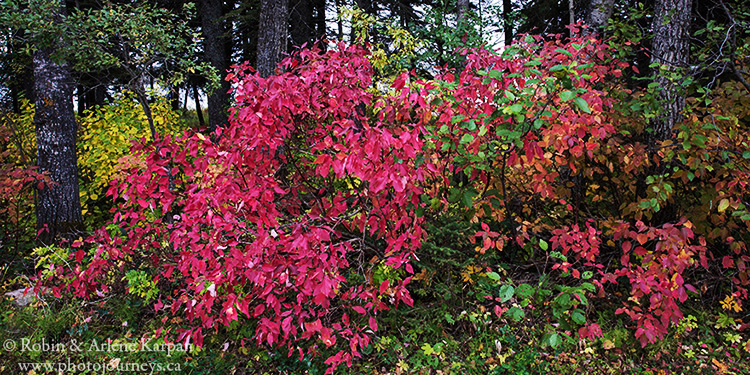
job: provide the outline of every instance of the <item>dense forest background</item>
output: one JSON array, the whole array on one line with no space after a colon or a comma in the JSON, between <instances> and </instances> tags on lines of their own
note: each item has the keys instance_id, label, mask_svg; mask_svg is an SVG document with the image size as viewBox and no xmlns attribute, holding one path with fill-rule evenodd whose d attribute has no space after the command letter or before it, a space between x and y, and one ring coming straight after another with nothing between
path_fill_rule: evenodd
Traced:
<instances>
[{"instance_id":1,"label":"dense forest background","mask_svg":"<svg viewBox=\"0 0 750 375\"><path fill-rule=\"evenodd\" d=\"M442 0L87 1L3 0L0 6L0 289L4 294L0 316L0 373L127 373L135 368L149 373L369 373L420 374L613 373L658 374L747 373L750 339L743 302L747 300L750 214L747 201L750 143L750 8L744 1L658 0L651 2L603 0Z\"/></svg>"}]
</instances>

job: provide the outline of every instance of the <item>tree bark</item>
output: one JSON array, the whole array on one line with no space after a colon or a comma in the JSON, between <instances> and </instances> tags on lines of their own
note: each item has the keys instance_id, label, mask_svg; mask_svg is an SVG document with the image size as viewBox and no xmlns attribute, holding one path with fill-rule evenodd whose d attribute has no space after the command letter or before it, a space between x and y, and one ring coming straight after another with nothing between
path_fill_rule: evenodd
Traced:
<instances>
[{"instance_id":1,"label":"tree bark","mask_svg":"<svg viewBox=\"0 0 750 375\"><path fill-rule=\"evenodd\" d=\"M224 35L224 13L222 8L223 0L201 0L201 19L205 45L204 50L206 56L211 65L217 70L220 78L220 82L219 87L213 90L208 96L208 130L212 133L217 127L226 127L228 123L229 91L230 87L228 82L224 79L229 66L226 52L227 48L227 41Z\"/></svg>"},{"instance_id":2,"label":"tree bark","mask_svg":"<svg viewBox=\"0 0 750 375\"><path fill-rule=\"evenodd\" d=\"M313 17L313 5L311 0L291 0L289 14L291 26L290 30L291 36L291 47L294 48L299 47L306 43L308 48L310 44L316 38L315 31L315 25Z\"/></svg>"},{"instance_id":3,"label":"tree bark","mask_svg":"<svg viewBox=\"0 0 750 375\"><path fill-rule=\"evenodd\" d=\"M689 37L691 18L692 0L660 0L656 2L653 24L653 32L654 36L652 50L652 63L658 63L662 68L656 75L655 82L658 83L660 100L664 108L664 113L651 123L652 132L652 141L665 140L671 138L674 125L679 119L685 104L685 97L678 82L673 82L669 77L673 72L677 72L687 67L689 62Z\"/></svg>"},{"instance_id":4,"label":"tree bark","mask_svg":"<svg viewBox=\"0 0 750 375\"><path fill-rule=\"evenodd\" d=\"M586 22L590 27L587 32L591 34L601 34L606 26L608 21L612 14L614 4L614 0L590 0L588 15Z\"/></svg>"},{"instance_id":5,"label":"tree bark","mask_svg":"<svg viewBox=\"0 0 750 375\"><path fill-rule=\"evenodd\" d=\"M569 21L569 25L572 25L576 23L575 9L575 5L574 0L569 0L568 3ZM573 37L572 30L571 32L571 37Z\"/></svg>"},{"instance_id":6,"label":"tree bark","mask_svg":"<svg viewBox=\"0 0 750 375\"><path fill-rule=\"evenodd\" d=\"M337 13L337 31L338 39L339 41L343 41L344 35L343 28L343 24L341 11L342 7L342 0L335 0L335 4Z\"/></svg>"},{"instance_id":7,"label":"tree bark","mask_svg":"<svg viewBox=\"0 0 750 375\"><path fill-rule=\"evenodd\" d=\"M39 191L36 212L38 229L43 230L39 239L43 244L51 244L59 234L63 236L81 227L83 221L79 193L76 145L76 134L77 130L72 99L74 88L74 84L68 65L51 59L56 49L60 47L61 39L57 39L56 46L39 48L33 56L34 90L36 94L34 118L37 148L37 160L39 171L48 174L53 183L44 185Z\"/></svg>"},{"instance_id":8,"label":"tree bark","mask_svg":"<svg viewBox=\"0 0 750 375\"><path fill-rule=\"evenodd\" d=\"M196 108L196 112L199 124L199 125L202 129L205 125L200 101L200 97L197 89L197 85L193 84L192 87L193 94Z\"/></svg>"},{"instance_id":9,"label":"tree bark","mask_svg":"<svg viewBox=\"0 0 750 375\"><path fill-rule=\"evenodd\" d=\"M362 10L366 13L369 14L373 15L374 14L373 1L371 0L356 0L356 5Z\"/></svg>"},{"instance_id":10,"label":"tree bark","mask_svg":"<svg viewBox=\"0 0 750 375\"><path fill-rule=\"evenodd\" d=\"M512 11L512 4L511 0L503 0L503 14L504 44L507 46L512 44L513 36L513 25L511 17Z\"/></svg>"},{"instance_id":11,"label":"tree bark","mask_svg":"<svg viewBox=\"0 0 750 375\"><path fill-rule=\"evenodd\" d=\"M289 0L261 0L261 5L259 21L259 31L257 61L257 69L261 76L266 77L272 75L276 66L281 60L283 52L286 51L286 45L289 21L288 4Z\"/></svg>"}]
</instances>

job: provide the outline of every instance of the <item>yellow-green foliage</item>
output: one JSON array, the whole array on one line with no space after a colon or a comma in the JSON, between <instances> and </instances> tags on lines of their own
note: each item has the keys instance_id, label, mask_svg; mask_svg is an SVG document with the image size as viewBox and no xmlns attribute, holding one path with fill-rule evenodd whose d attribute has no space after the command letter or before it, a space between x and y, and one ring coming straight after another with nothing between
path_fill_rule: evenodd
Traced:
<instances>
[{"instance_id":1,"label":"yellow-green foliage","mask_svg":"<svg viewBox=\"0 0 750 375\"><path fill-rule=\"evenodd\" d=\"M10 156L13 158L12 162L19 164L34 165L36 156L35 129L33 121L35 112L34 105L24 98L21 102L21 111L18 113L2 113L0 120L0 125L11 132L9 143L4 146L11 150Z\"/></svg>"},{"instance_id":2,"label":"yellow-green foliage","mask_svg":"<svg viewBox=\"0 0 750 375\"><path fill-rule=\"evenodd\" d=\"M53 277L55 273L55 266L62 265L68 265L67 262L70 256L68 248L52 246L43 246L32 249L32 255L36 260L36 269L41 271L42 280L47 280Z\"/></svg>"},{"instance_id":3,"label":"yellow-green foliage","mask_svg":"<svg viewBox=\"0 0 750 375\"><path fill-rule=\"evenodd\" d=\"M111 105L100 106L85 112L83 116L78 118L78 156L81 202L85 219L88 214L101 215L102 211L93 203L104 196L111 180L115 177L119 170L118 165L121 158L129 155L132 141L151 140L150 130L144 111L131 92L122 92ZM33 103L23 100L20 113L3 113L0 119L0 124L11 130L11 138L6 146L11 150L12 163L34 165L36 156L35 129L33 120L35 112ZM180 134L188 128L179 118L179 114L171 109L165 98L158 97L156 101L150 104L156 130L161 135L169 134L173 135Z\"/></svg>"},{"instance_id":4,"label":"yellow-green foliage","mask_svg":"<svg viewBox=\"0 0 750 375\"><path fill-rule=\"evenodd\" d=\"M369 47L372 52L370 60L377 72L385 76L394 75L411 66L411 62L415 55L416 50L422 46L423 42L401 27L396 26L394 22L381 23L373 16L357 8L342 8L340 18L351 20L357 43L364 43L370 39L370 28L377 28L381 36L387 40L386 44L378 43Z\"/></svg>"},{"instance_id":5,"label":"yellow-green foliage","mask_svg":"<svg viewBox=\"0 0 750 375\"><path fill-rule=\"evenodd\" d=\"M89 211L96 215L101 213L92 203L104 196L111 180L115 177L119 170L120 159L130 154L132 142L151 141L151 135L147 119L142 108L131 93L123 92L111 105L101 106L86 112L79 120L79 169L82 182L80 189L81 201L84 208L84 215ZM172 135L181 134L187 127L179 121L179 114L172 110L165 98L159 98L150 105L156 130L161 135L168 134Z\"/></svg>"}]
</instances>

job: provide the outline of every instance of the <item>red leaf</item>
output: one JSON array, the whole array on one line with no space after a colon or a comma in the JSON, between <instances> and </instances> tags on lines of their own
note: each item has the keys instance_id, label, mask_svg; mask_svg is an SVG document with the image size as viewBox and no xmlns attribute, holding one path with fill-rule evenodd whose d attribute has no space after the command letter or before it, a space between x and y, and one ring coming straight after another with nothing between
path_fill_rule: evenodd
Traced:
<instances>
[{"instance_id":1,"label":"red leaf","mask_svg":"<svg viewBox=\"0 0 750 375\"><path fill-rule=\"evenodd\" d=\"M367 312L366 311L362 306L352 306L352 309L357 312L363 315Z\"/></svg>"},{"instance_id":2,"label":"red leaf","mask_svg":"<svg viewBox=\"0 0 750 375\"><path fill-rule=\"evenodd\" d=\"M384 280L381 284L379 288L379 290L380 294L384 294L385 292L388 288L389 284L388 280Z\"/></svg>"},{"instance_id":3,"label":"red leaf","mask_svg":"<svg viewBox=\"0 0 750 375\"><path fill-rule=\"evenodd\" d=\"M630 241L625 241L622 243L622 247L623 251L627 253L628 252L631 250L632 244Z\"/></svg>"},{"instance_id":4,"label":"red leaf","mask_svg":"<svg viewBox=\"0 0 750 375\"><path fill-rule=\"evenodd\" d=\"M259 317L265 310L265 305L263 304L258 304L254 309L253 317Z\"/></svg>"}]
</instances>

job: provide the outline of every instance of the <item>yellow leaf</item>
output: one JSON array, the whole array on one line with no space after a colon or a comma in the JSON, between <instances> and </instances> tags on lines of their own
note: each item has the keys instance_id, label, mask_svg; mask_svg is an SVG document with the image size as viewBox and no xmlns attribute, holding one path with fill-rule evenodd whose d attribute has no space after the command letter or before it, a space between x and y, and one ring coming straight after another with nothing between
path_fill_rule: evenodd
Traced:
<instances>
[{"instance_id":1,"label":"yellow leaf","mask_svg":"<svg viewBox=\"0 0 750 375\"><path fill-rule=\"evenodd\" d=\"M727 198L721 200L718 206L718 211L721 212L725 211L729 206L729 202Z\"/></svg>"},{"instance_id":2,"label":"yellow leaf","mask_svg":"<svg viewBox=\"0 0 750 375\"><path fill-rule=\"evenodd\" d=\"M719 373L723 373L727 371L728 370L728 366L726 365L714 358L713 360L712 358L712 363L716 366Z\"/></svg>"}]
</instances>

